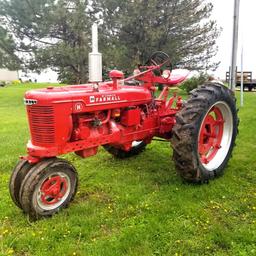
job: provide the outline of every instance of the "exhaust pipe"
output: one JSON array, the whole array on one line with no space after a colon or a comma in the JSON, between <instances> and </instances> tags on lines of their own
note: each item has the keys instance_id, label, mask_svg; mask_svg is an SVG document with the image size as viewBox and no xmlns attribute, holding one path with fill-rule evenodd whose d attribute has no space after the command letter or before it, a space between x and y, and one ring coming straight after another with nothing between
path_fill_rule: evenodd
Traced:
<instances>
[{"instance_id":1,"label":"exhaust pipe","mask_svg":"<svg viewBox=\"0 0 256 256\"><path fill-rule=\"evenodd\" d=\"M98 52L98 26L95 22L92 26L92 51L93 52L89 53L89 82L94 83L101 82L102 80L102 54Z\"/></svg>"}]
</instances>

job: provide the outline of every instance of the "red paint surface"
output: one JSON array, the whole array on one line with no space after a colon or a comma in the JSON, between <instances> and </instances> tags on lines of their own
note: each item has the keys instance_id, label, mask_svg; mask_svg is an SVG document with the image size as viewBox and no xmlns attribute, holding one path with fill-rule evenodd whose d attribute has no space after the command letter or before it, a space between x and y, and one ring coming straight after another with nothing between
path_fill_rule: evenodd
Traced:
<instances>
[{"instance_id":1,"label":"red paint surface","mask_svg":"<svg viewBox=\"0 0 256 256\"><path fill-rule=\"evenodd\" d=\"M150 67L146 70L132 77L124 79L126 81L135 78L141 82L141 86L132 86L122 85L125 81L118 78L122 78L122 73L118 71L111 72L114 81L103 82L96 85L94 84L74 85L28 91L25 95L26 100L32 99L36 101L36 104L27 106L27 111L29 123L31 138L27 145L28 159L32 162L40 161L41 158L51 157L71 152L75 152L82 157L86 157L91 155L96 154L98 145L110 144L128 151L133 140L143 140L149 142L155 136L168 138L175 122L175 114L182 107L181 98L174 96L168 99L168 86L175 85L184 80L185 76L166 79L155 75L153 70L160 67ZM161 83L166 85L161 95L155 100L154 93L156 83Z\"/></svg>"}]
</instances>

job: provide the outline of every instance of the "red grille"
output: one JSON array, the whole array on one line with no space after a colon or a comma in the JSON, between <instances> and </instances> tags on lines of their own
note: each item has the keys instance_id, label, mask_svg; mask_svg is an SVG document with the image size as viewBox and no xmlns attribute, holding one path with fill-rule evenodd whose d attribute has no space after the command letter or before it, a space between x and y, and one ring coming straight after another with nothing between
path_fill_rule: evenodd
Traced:
<instances>
[{"instance_id":1,"label":"red grille","mask_svg":"<svg viewBox=\"0 0 256 256\"><path fill-rule=\"evenodd\" d=\"M29 106L28 108L29 118L30 120L32 140L34 143L43 144L54 144L55 140L54 116L54 110L52 106Z\"/></svg>"}]
</instances>

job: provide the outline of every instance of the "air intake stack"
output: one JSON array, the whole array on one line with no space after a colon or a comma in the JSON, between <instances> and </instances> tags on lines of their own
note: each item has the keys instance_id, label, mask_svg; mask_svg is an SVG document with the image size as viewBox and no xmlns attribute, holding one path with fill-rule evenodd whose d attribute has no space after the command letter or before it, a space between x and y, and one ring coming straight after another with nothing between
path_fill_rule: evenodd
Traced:
<instances>
[{"instance_id":1,"label":"air intake stack","mask_svg":"<svg viewBox=\"0 0 256 256\"><path fill-rule=\"evenodd\" d=\"M101 82L102 80L102 54L98 52L98 27L96 23L94 23L92 27L92 51L93 52L89 53L89 82Z\"/></svg>"}]
</instances>

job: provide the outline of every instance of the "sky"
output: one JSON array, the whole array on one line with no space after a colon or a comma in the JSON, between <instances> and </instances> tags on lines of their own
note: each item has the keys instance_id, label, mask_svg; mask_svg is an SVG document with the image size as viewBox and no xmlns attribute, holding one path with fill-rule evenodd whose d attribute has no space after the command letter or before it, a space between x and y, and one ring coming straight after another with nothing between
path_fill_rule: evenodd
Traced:
<instances>
[{"instance_id":1,"label":"sky","mask_svg":"<svg viewBox=\"0 0 256 256\"><path fill-rule=\"evenodd\" d=\"M256 5L256 0L240 0L239 28L239 41L237 58L237 62L238 70L241 70L241 50L243 46L243 65L244 63L243 71L252 71L253 78L256 78L256 44L254 35L255 31L253 25L253 19L255 15ZM215 71L215 76L221 78L225 78L225 72L228 71L231 61L232 40L233 26L234 4L234 0L211 0L214 6L214 9L211 17L217 21L218 26L222 27L222 31L220 36L217 41L219 49L217 56L215 58L216 60L221 61L219 68Z\"/></svg>"},{"instance_id":2,"label":"sky","mask_svg":"<svg viewBox=\"0 0 256 256\"><path fill-rule=\"evenodd\" d=\"M217 40L217 44L219 49L217 54L214 60L221 62L217 70L212 74L217 78L225 79L225 72L228 71L231 61L232 40L233 26L234 0L207 0L212 2L214 7L212 15L212 19L216 20L218 26L222 28L221 36ZM244 71L253 71L253 78L256 78L256 43L254 40L254 34L253 19L255 15L256 5L256 0L240 0L239 30L239 42L238 49L237 62L238 70L240 70L241 56L241 49L243 46L244 58L243 56L244 67ZM48 70L40 75L31 75L32 80L37 79L38 82L57 82L57 74L54 72Z\"/></svg>"}]
</instances>

